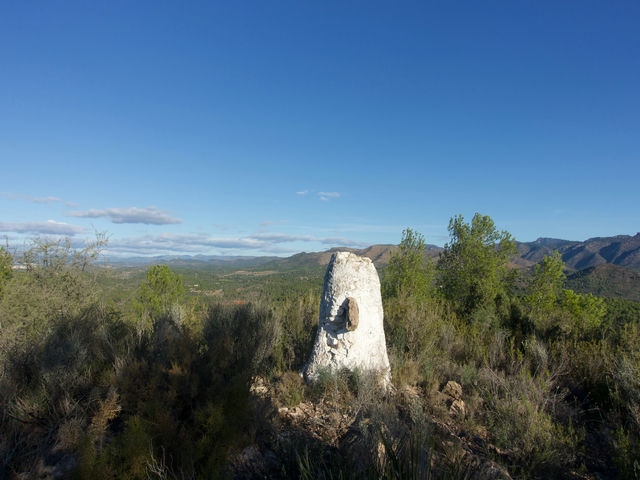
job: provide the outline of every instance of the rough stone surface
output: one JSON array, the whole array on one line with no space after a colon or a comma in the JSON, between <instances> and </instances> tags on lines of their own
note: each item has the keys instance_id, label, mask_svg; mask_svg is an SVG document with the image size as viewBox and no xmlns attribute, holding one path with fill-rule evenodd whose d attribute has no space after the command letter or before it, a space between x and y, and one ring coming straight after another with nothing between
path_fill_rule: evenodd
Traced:
<instances>
[{"instance_id":1,"label":"rough stone surface","mask_svg":"<svg viewBox=\"0 0 640 480\"><path fill-rule=\"evenodd\" d=\"M454 381L448 381L442 391L444 394L450 397L454 400L462 400L462 386L458 383Z\"/></svg>"},{"instance_id":2,"label":"rough stone surface","mask_svg":"<svg viewBox=\"0 0 640 480\"><path fill-rule=\"evenodd\" d=\"M347 297L347 303L345 309L346 323L346 327L348 331L354 331L358 327L359 321L359 310L356 298L351 297Z\"/></svg>"},{"instance_id":3,"label":"rough stone surface","mask_svg":"<svg viewBox=\"0 0 640 480\"><path fill-rule=\"evenodd\" d=\"M335 372L345 368L350 370L371 371L380 373L385 384L390 381L390 370L383 327L383 311L379 278L376 270L370 259L348 252L336 252L332 257L326 272L320 308L318 331L311 356L303 370L304 377L309 381L315 381L323 369Z\"/></svg>"},{"instance_id":4,"label":"rough stone surface","mask_svg":"<svg viewBox=\"0 0 640 480\"><path fill-rule=\"evenodd\" d=\"M442 391L448 398L449 408L449 412L452 416L465 418L466 414L466 406L462 398L462 386L458 383L454 381L448 381Z\"/></svg>"}]
</instances>

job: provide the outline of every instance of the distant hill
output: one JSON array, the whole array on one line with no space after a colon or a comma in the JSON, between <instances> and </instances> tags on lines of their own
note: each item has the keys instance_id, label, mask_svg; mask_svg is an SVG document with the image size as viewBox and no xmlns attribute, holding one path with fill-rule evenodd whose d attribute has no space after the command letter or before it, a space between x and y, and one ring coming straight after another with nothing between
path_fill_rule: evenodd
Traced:
<instances>
[{"instance_id":1,"label":"distant hill","mask_svg":"<svg viewBox=\"0 0 640 480\"><path fill-rule=\"evenodd\" d=\"M290 269L315 267L328 265L331 258L332 254L338 251L348 251L371 259L378 269L383 268L389 261L392 254L398 247L397 245L383 244L366 247L368 248L358 249L346 247L338 247L322 252L302 252L286 258L281 258L275 259L263 265L264 268L290 268ZM425 256L436 259L443 248L434 245L426 245Z\"/></svg>"},{"instance_id":2,"label":"distant hill","mask_svg":"<svg viewBox=\"0 0 640 480\"><path fill-rule=\"evenodd\" d=\"M611 237L597 237L580 242L555 239L540 238L533 242L523 243L518 242L519 259L516 263L522 267L527 267L539 262L542 258L556 250L560 253L567 269L571 271L578 271L604 264L612 264L633 270L640 271L640 232L634 236L622 235Z\"/></svg>"},{"instance_id":3,"label":"distant hill","mask_svg":"<svg viewBox=\"0 0 640 480\"><path fill-rule=\"evenodd\" d=\"M513 261L514 267L529 271L546 256L557 250L561 254L568 274L567 287L581 293L591 293L606 297L630 299L640 301L640 233L634 236L622 235L611 237L597 237L582 242L548 238L540 238L533 242L517 242L519 256ZM277 259L263 266L265 268L288 269L323 267L329 263L332 253L336 251L345 250L370 258L379 270L387 264L391 255L398 247L394 245L374 245L364 249L336 248L324 252L300 253L284 259ZM436 260L444 248L428 244L424 256Z\"/></svg>"},{"instance_id":4,"label":"distant hill","mask_svg":"<svg viewBox=\"0 0 640 480\"><path fill-rule=\"evenodd\" d=\"M105 263L117 267L137 267L158 264L166 264L172 266L187 266L202 265L232 267L256 267L271 262L279 257L255 256L228 256L206 255L160 255L149 257L145 256L129 257L106 256Z\"/></svg>"},{"instance_id":5,"label":"distant hill","mask_svg":"<svg viewBox=\"0 0 640 480\"><path fill-rule=\"evenodd\" d=\"M640 232L634 236L622 235L611 237L598 237L582 241L575 241L547 238L540 238L532 242L517 242L519 256L513 262L517 267L526 268L533 266L555 250L559 251L568 271L573 272L605 264L612 264L640 272ZM195 255L144 257L107 258L107 264L134 266L161 263L176 265L206 264L224 266L263 267L277 265L281 267L304 267L323 266L328 264L334 251L350 251L369 258L379 267L386 265L393 251L397 249L396 245L381 244L359 249L340 247L321 252L302 252L289 257L239 256L215 256ZM443 248L435 245L426 245L425 257L437 259Z\"/></svg>"},{"instance_id":6,"label":"distant hill","mask_svg":"<svg viewBox=\"0 0 640 480\"><path fill-rule=\"evenodd\" d=\"M613 298L623 298L638 301L640 301L640 272L612 264L603 264L584 269L569 275L565 286L579 293L591 293L598 296Z\"/></svg>"},{"instance_id":7,"label":"distant hill","mask_svg":"<svg viewBox=\"0 0 640 480\"><path fill-rule=\"evenodd\" d=\"M624 235L609 237L597 237L582 241L576 241L548 238L540 238L533 242L517 242L519 257L513 262L517 266L523 268L531 267L556 250L560 253L568 271L575 272L601 265L609 264L640 272L640 232L634 236ZM321 264L327 264L333 251L342 250L348 250L372 259L376 265L381 267L387 264L392 253L398 247L394 245L375 245L364 249L345 249L336 248L316 255L315 259ZM435 245L427 245L425 253L426 257L437 259L443 248Z\"/></svg>"},{"instance_id":8,"label":"distant hill","mask_svg":"<svg viewBox=\"0 0 640 480\"><path fill-rule=\"evenodd\" d=\"M565 264L568 277L567 287L582 293L593 293L601 296L632 299L640 302L640 232L634 236L625 235L592 238L584 241L573 241L549 238L540 238L532 242L516 242L519 254L513 262L514 267L530 272L535 264L556 250L560 253ZM173 267L196 268L216 268L274 272L297 271L313 272L313 276L320 275L330 260L332 254L337 251L349 251L370 258L379 270L383 269L398 246L385 244L359 249L340 247L321 252L303 252L285 258L279 257L203 256L168 256L107 259L107 263L117 267L137 267L157 263L165 263ZM427 245L424 256L436 260L443 248L435 245Z\"/></svg>"}]
</instances>

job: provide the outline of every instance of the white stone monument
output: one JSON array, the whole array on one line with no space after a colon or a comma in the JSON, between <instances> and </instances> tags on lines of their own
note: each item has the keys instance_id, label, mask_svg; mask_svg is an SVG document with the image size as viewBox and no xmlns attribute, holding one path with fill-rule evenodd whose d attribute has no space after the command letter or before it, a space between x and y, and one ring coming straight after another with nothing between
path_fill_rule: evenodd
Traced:
<instances>
[{"instance_id":1,"label":"white stone monument","mask_svg":"<svg viewBox=\"0 0 640 480\"><path fill-rule=\"evenodd\" d=\"M383 383L388 386L390 379L390 369L383 326L383 311L379 278L375 267L369 258L359 256L349 252L338 252L333 254L326 272L320 308L318 331L312 353L303 370L304 378L308 381L316 381L321 371L325 370L336 372L343 369L373 372L379 374Z\"/></svg>"}]
</instances>

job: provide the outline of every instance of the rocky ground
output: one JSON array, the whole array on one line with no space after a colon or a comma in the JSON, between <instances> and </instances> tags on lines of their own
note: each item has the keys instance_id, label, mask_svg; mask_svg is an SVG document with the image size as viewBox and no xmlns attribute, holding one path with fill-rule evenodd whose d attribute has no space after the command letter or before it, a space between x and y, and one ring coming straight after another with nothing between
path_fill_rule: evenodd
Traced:
<instances>
[{"instance_id":1,"label":"rocky ground","mask_svg":"<svg viewBox=\"0 0 640 480\"><path fill-rule=\"evenodd\" d=\"M289 406L278 406L279 400L274 394L274 390L260 379L251 390L255 395L274 407L270 424L273 429L256 439L256 443L250 445L232 459L232 470L234 478L285 478L308 462L310 471L314 471L314 465L348 465L348 472L343 469L344 478L371 478L372 474L385 474L385 478L404 478L401 466L394 474L394 463L400 455L414 455L418 464L412 472L414 478L439 478L512 479L511 474L497 461L511 454L488 443L482 431L470 437L463 429L466 408L461 386L455 382L448 382L440 391L432 392L437 411L430 413L419 407L424 402L425 394L415 387L405 387L399 391L391 391L379 397L366 399L351 398L349 402L340 402L336 395L327 394ZM406 421L413 428L424 429L418 436L429 439L422 445L429 445L421 452L409 452L403 442L409 430ZM297 465L291 465L283 456L296 459ZM320 475L313 478L328 478Z\"/></svg>"}]
</instances>

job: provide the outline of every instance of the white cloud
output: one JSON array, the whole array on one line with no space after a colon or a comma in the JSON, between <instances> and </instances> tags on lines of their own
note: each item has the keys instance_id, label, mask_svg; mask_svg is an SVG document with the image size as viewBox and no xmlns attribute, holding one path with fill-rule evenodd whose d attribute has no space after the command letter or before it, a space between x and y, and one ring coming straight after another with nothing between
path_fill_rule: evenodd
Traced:
<instances>
[{"instance_id":1,"label":"white cloud","mask_svg":"<svg viewBox=\"0 0 640 480\"><path fill-rule=\"evenodd\" d=\"M34 197L30 200L34 203L43 204L47 204L61 202L63 200L58 197L50 196L46 196L48 197Z\"/></svg>"},{"instance_id":2,"label":"white cloud","mask_svg":"<svg viewBox=\"0 0 640 480\"><path fill-rule=\"evenodd\" d=\"M117 240L111 239L107 248L112 252L120 254L153 255L168 253L209 254L213 251L253 252L257 254L266 253L289 253L296 250L294 246L288 249L284 245L302 242L307 243L315 243L323 245L362 247L366 245L345 238L331 237L319 237L308 235L292 235L275 233L271 234L255 234L243 236L214 237L203 234L174 234L164 233L164 234L125 238Z\"/></svg>"},{"instance_id":3,"label":"white cloud","mask_svg":"<svg viewBox=\"0 0 640 480\"><path fill-rule=\"evenodd\" d=\"M136 254L141 255L167 253L206 254L213 249L236 250L256 250L262 247L264 243L254 239L243 237L209 237L205 235L193 234L161 234L127 238L109 241L108 250L123 254Z\"/></svg>"},{"instance_id":4,"label":"white cloud","mask_svg":"<svg viewBox=\"0 0 640 480\"><path fill-rule=\"evenodd\" d=\"M69 213L71 216L85 218L98 218L105 217L110 219L112 223L119 224L146 224L157 225L178 224L183 223L181 219L173 217L167 212L153 207L137 208L139 207L125 207L125 208L91 209L87 211L78 211Z\"/></svg>"},{"instance_id":5,"label":"white cloud","mask_svg":"<svg viewBox=\"0 0 640 480\"><path fill-rule=\"evenodd\" d=\"M10 199L16 199L38 204L43 204L62 203L70 207L74 207L77 205L75 203L66 201L58 197L54 196L48 196L36 197L24 194L14 194L10 192L2 192L2 195Z\"/></svg>"},{"instance_id":6,"label":"white cloud","mask_svg":"<svg viewBox=\"0 0 640 480\"><path fill-rule=\"evenodd\" d=\"M333 198L338 198L342 195L338 192L318 192L318 194L319 198L323 201L327 201Z\"/></svg>"},{"instance_id":7,"label":"white cloud","mask_svg":"<svg viewBox=\"0 0 640 480\"><path fill-rule=\"evenodd\" d=\"M365 245L343 237L320 237L309 235L299 235L279 234L276 233L272 234L257 234L246 237L268 244L274 244L300 242L314 242L331 245L352 246L363 246Z\"/></svg>"},{"instance_id":8,"label":"white cloud","mask_svg":"<svg viewBox=\"0 0 640 480\"><path fill-rule=\"evenodd\" d=\"M0 231L25 234L26 233L40 235L60 235L71 236L83 233L87 230L82 227L62 222L57 222L53 220L49 220L45 222L0 222Z\"/></svg>"},{"instance_id":9,"label":"white cloud","mask_svg":"<svg viewBox=\"0 0 640 480\"><path fill-rule=\"evenodd\" d=\"M327 201L331 199L339 198L342 195L338 192L332 191L322 191L318 192L306 190L298 191L297 190L296 194L301 196L305 196L312 193L323 201Z\"/></svg>"}]
</instances>

